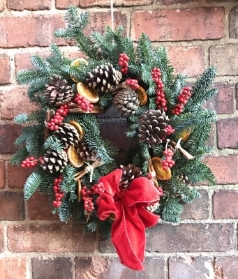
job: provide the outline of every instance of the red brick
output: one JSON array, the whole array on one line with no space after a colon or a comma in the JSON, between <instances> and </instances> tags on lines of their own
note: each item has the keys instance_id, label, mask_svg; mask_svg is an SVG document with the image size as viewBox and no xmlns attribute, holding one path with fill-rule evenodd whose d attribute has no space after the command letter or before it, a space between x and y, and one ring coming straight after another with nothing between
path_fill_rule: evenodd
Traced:
<instances>
[{"instance_id":1,"label":"red brick","mask_svg":"<svg viewBox=\"0 0 238 279\"><path fill-rule=\"evenodd\" d=\"M233 114L234 112L234 104L235 88L234 84L227 84L223 83L225 84L214 84L214 86L213 87L218 89L218 93L214 96L206 103L206 107L208 108L216 111L216 113L221 114Z\"/></svg>"},{"instance_id":2,"label":"red brick","mask_svg":"<svg viewBox=\"0 0 238 279\"><path fill-rule=\"evenodd\" d=\"M205 162L207 162L207 165L211 170L215 176L218 184L235 184L238 182L237 163L237 156L233 155L227 155L229 156L213 157L207 157L205 158Z\"/></svg>"},{"instance_id":3,"label":"red brick","mask_svg":"<svg viewBox=\"0 0 238 279\"><path fill-rule=\"evenodd\" d=\"M10 60L8 56L3 54L1 55L0 56L0 85L2 84L6 84L10 82L10 76L11 78L10 69Z\"/></svg>"},{"instance_id":4,"label":"red brick","mask_svg":"<svg viewBox=\"0 0 238 279\"><path fill-rule=\"evenodd\" d=\"M4 226L2 225L0 225L0 252L3 252L4 250L4 241L5 237L4 230Z\"/></svg>"},{"instance_id":5,"label":"red brick","mask_svg":"<svg viewBox=\"0 0 238 279\"><path fill-rule=\"evenodd\" d=\"M34 279L50 278L55 279L53 278L58 279L58 278L63 279L68 279L73 278L72 267L72 262L70 258L58 257L54 257L56 258L49 258L45 259L39 258L33 258L32 261L32 274Z\"/></svg>"},{"instance_id":6,"label":"red brick","mask_svg":"<svg viewBox=\"0 0 238 279\"><path fill-rule=\"evenodd\" d=\"M38 15L32 16L28 16L16 17L0 17L0 24L1 27L0 32L0 47L17 47L42 46L47 46L54 42L61 44L65 41L58 39L53 38L53 32L57 29L64 26L62 15Z\"/></svg>"},{"instance_id":7,"label":"red brick","mask_svg":"<svg viewBox=\"0 0 238 279\"><path fill-rule=\"evenodd\" d=\"M39 252L52 253L75 252L94 252L96 248L96 237L94 233L89 235L84 234L82 230L82 226L78 225L62 224L54 224L50 225L9 225L8 230L9 250L12 252Z\"/></svg>"},{"instance_id":8,"label":"red brick","mask_svg":"<svg viewBox=\"0 0 238 279\"><path fill-rule=\"evenodd\" d=\"M228 119L222 119L217 121L217 125L218 141L218 148L222 149L225 148L237 148L238 146L237 130L238 128L238 118L230 118Z\"/></svg>"},{"instance_id":9,"label":"red brick","mask_svg":"<svg viewBox=\"0 0 238 279\"><path fill-rule=\"evenodd\" d=\"M232 38L238 38L238 31L237 27L238 15L238 8L237 6L235 7L230 11L229 22L229 37ZM238 2L235 0L234 0L234 2Z\"/></svg>"},{"instance_id":10,"label":"red brick","mask_svg":"<svg viewBox=\"0 0 238 279\"><path fill-rule=\"evenodd\" d=\"M238 192L233 190L221 190L214 193L213 198L213 210L214 218L217 219L234 218L238 218L238 209L237 204L238 196Z\"/></svg>"},{"instance_id":11,"label":"red brick","mask_svg":"<svg viewBox=\"0 0 238 279\"><path fill-rule=\"evenodd\" d=\"M156 273L156 278L165 279L165 262L162 258L156 257L146 258L144 263L145 267L145 271L141 272L130 269L121 264L118 258L88 257L78 257L75 262L76 270L76 279L87 278L95 278L106 279L111 278L115 279L128 278L145 279L143 278L150 279L155 279L155 275Z\"/></svg>"},{"instance_id":12,"label":"red brick","mask_svg":"<svg viewBox=\"0 0 238 279\"><path fill-rule=\"evenodd\" d=\"M225 223L227 224L199 224L183 224L177 225L163 224L150 228L147 239L147 251L152 252L197 252L195 251L203 252L228 251L235 248L235 244L233 240L234 234L235 232L233 224Z\"/></svg>"},{"instance_id":13,"label":"red brick","mask_svg":"<svg viewBox=\"0 0 238 279\"><path fill-rule=\"evenodd\" d=\"M181 215L181 219L193 219L197 220L202 219L208 219L209 215L209 199L208 192L205 190L199 190L199 192L201 195L201 197L196 199L191 203L187 204L184 204L184 209Z\"/></svg>"},{"instance_id":14,"label":"red brick","mask_svg":"<svg viewBox=\"0 0 238 279\"><path fill-rule=\"evenodd\" d=\"M0 161L0 188L4 188L5 186L5 161L1 160Z\"/></svg>"},{"instance_id":15,"label":"red brick","mask_svg":"<svg viewBox=\"0 0 238 279\"><path fill-rule=\"evenodd\" d=\"M6 258L1 258L0 261L0 270L1 278L8 279L14 279L12 278L21 279L25 279L27 275L26 274L26 259L24 258L16 257Z\"/></svg>"},{"instance_id":16,"label":"red brick","mask_svg":"<svg viewBox=\"0 0 238 279\"><path fill-rule=\"evenodd\" d=\"M59 220L58 215L59 214L55 214L53 215L52 211L52 207L49 201L48 196L47 194L42 194L38 192L37 192L27 201L28 211L28 218L31 220Z\"/></svg>"},{"instance_id":17,"label":"red brick","mask_svg":"<svg viewBox=\"0 0 238 279\"><path fill-rule=\"evenodd\" d=\"M3 191L5 192L0 192L0 202L1 206L0 215L0 220L13 221L20 221L24 220L24 203L23 194L21 193Z\"/></svg>"},{"instance_id":18,"label":"red brick","mask_svg":"<svg viewBox=\"0 0 238 279\"><path fill-rule=\"evenodd\" d=\"M12 153L16 151L17 149L15 145L14 144L15 140L20 134L22 129L19 125L13 124L5 124L0 126L0 153L6 154L7 153Z\"/></svg>"},{"instance_id":19,"label":"red brick","mask_svg":"<svg viewBox=\"0 0 238 279\"><path fill-rule=\"evenodd\" d=\"M0 11L3 11L5 7L5 0L0 0Z\"/></svg>"},{"instance_id":20,"label":"red brick","mask_svg":"<svg viewBox=\"0 0 238 279\"><path fill-rule=\"evenodd\" d=\"M215 279L235 279L237 278L238 270L238 257L236 256L232 257L226 256L228 257L220 257L216 258L215 263L215 275L216 275Z\"/></svg>"},{"instance_id":21,"label":"red brick","mask_svg":"<svg viewBox=\"0 0 238 279\"><path fill-rule=\"evenodd\" d=\"M210 49L210 64L217 68L218 72L218 76L228 76L226 75L237 76L238 74L238 65L237 56L236 54L238 50L238 45L236 44L226 44L225 46L223 45L219 45L211 46Z\"/></svg>"},{"instance_id":22,"label":"red brick","mask_svg":"<svg viewBox=\"0 0 238 279\"><path fill-rule=\"evenodd\" d=\"M20 1L12 0L8 0L7 2L7 6L9 9L22 11L23 10L42 10L46 9L49 10L51 6L51 1L49 0L40 0L32 1L24 0Z\"/></svg>"},{"instance_id":23,"label":"red brick","mask_svg":"<svg viewBox=\"0 0 238 279\"><path fill-rule=\"evenodd\" d=\"M188 0L190 1L186 0L158 0L158 3L165 5L169 6L167 5L180 4L185 4L189 2L198 2L198 0Z\"/></svg>"},{"instance_id":24,"label":"red brick","mask_svg":"<svg viewBox=\"0 0 238 279\"><path fill-rule=\"evenodd\" d=\"M169 260L169 278L174 279L202 279L213 278L213 272L212 259L203 257L171 257Z\"/></svg>"},{"instance_id":25,"label":"red brick","mask_svg":"<svg viewBox=\"0 0 238 279\"><path fill-rule=\"evenodd\" d=\"M138 39L142 32L146 33L152 41L167 41L190 40L199 39L203 40L210 39L218 39L224 37L224 25L223 21L225 18L224 8L220 7L206 7L202 8L165 10L141 11L136 11L132 12L132 26L131 33L133 39Z\"/></svg>"},{"instance_id":26,"label":"red brick","mask_svg":"<svg viewBox=\"0 0 238 279\"><path fill-rule=\"evenodd\" d=\"M7 169L8 173L8 186L11 188L23 188L23 187L28 176L32 173L32 169L29 169L23 168L19 166L12 166L9 162L8 165Z\"/></svg>"},{"instance_id":27,"label":"red brick","mask_svg":"<svg viewBox=\"0 0 238 279\"><path fill-rule=\"evenodd\" d=\"M1 104L2 108L2 119L12 119L19 114L24 113L29 113L37 109L37 107L35 104L31 103L27 93L28 88L24 87L17 87L14 89L9 89L1 91L0 92L2 100ZM10 98L8 97L11 96Z\"/></svg>"},{"instance_id":28,"label":"red brick","mask_svg":"<svg viewBox=\"0 0 238 279\"><path fill-rule=\"evenodd\" d=\"M181 73L187 75L188 77L192 77L200 75L204 72L205 68L205 57L204 48L199 46L197 47L177 47L171 46L167 48L168 52L168 56L175 71L175 73ZM193 66L196 65L195 67Z\"/></svg>"}]
</instances>

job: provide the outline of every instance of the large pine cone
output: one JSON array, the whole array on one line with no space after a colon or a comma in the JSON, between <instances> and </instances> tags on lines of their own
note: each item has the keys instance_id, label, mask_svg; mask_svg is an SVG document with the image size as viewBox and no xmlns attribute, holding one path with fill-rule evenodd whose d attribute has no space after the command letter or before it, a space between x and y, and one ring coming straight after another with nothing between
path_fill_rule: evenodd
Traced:
<instances>
[{"instance_id":1,"label":"large pine cone","mask_svg":"<svg viewBox=\"0 0 238 279\"><path fill-rule=\"evenodd\" d=\"M48 150L44 155L42 159L41 166L43 169L48 171L51 173L58 172L62 172L65 167L66 167L68 160L67 155L65 151L60 152L60 153L53 150Z\"/></svg>"},{"instance_id":2,"label":"large pine cone","mask_svg":"<svg viewBox=\"0 0 238 279\"><path fill-rule=\"evenodd\" d=\"M140 116L139 125L139 138L140 142L144 142L145 141L149 146L150 147L154 148L155 146L156 145L162 143L162 141L166 138L167 134L166 130L164 129L167 127L169 120L165 113L160 111L161 110L150 110Z\"/></svg>"},{"instance_id":3,"label":"large pine cone","mask_svg":"<svg viewBox=\"0 0 238 279\"><path fill-rule=\"evenodd\" d=\"M132 164L130 164L126 166L121 165L120 168L121 168L123 172L122 171L122 176L120 182L119 181L119 186L123 188L127 188L128 187L130 182L134 179L140 177L142 173L140 169L141 168L139 168Z\"/></svg>"},{"instance_id":4,"label":"large pine cone","mask_svg":"<svg viewBox=\"0 0 238 279\"><path fill-rule=\"evenodd\" d=\"M99 92L108 92L116 88L122 78L122 76L121 72L115 69L112 64L108 63L106 63L106 64L98 66L93 71L88 73L88 77L85 82L87 82L89 87L91 87L95 89Z\"/></svg>"},{"instance_id":5,"label":"large pine cone","mask_svg":"<svg viewBox=\"0 0 238 279\"><path fill-rule=\"evenodd\" d=\"M137 109L138 109L140 101L139 101L137 93L133 90L129 88L125 88L117 92L113 100L113 104L122 112L122 116L127 117L134 114Z\"/></svg>"},{"instance_id":6,"label":"large pine cone","mask_svg":"<svg viewBox=\"0 0 238 279\"><path fill-rule=\"evenodd\" d=\"M68 80L63 79L58 75L54 75L50 78L51 80L48 84L44 85L46 86L46 90L44 94L49 101L49 103L56 105L54 106L59 106L67 103L73 99L74 95L73 89L72 88L67 81Z\"/></svg>"},{"instance_id":7,"label":"large pine cone","mask_svg":"<svg viewBox=\"0 0 238 279\"><path fill-rule=\"evenodd\" d=\"M97 158L96 153L91 150L85 142L86 141L80 141L76 147L77 152L80 156L81 157L85 160L83 161L95 161Z\"/></svg>"},{"instance_id":8,"label":"large pine cone","mask_svg":"<svg viewBox=\"0 0 238 279\"><path fill-rule=\"evenodd\" d=\"M74 126L67 123L62 123L59 127L54 133L55 136L61 141L64 148L67 148L72 145L76 145L79 142L80 136L78 132Z\"/></svg>"}]
</instances>

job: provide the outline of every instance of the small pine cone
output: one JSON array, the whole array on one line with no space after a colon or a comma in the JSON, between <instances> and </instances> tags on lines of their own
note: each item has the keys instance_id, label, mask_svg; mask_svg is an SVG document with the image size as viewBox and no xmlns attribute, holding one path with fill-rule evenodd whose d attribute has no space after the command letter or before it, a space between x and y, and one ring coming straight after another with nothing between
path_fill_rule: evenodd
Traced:
<instances>
[{"instance_id":1,"label":"small pine cone","mask_svg":"<svg viewBox=\"0 0 238 279\"><path fill-rule=\"evenodd\" d=\"M45 170L49 171L51 173L58 172L62 172L65 167L66 167L68 160L67 155L65 151L59 152L52 150L48 150L43 156L41 164L41 167Z\"/></svg>"},{"instance_id":2,"label":"small pine cone","mask_svg":"<svg viewBox=\"0 0 238 279\"><path fill-rule=\"evenodd\" d=\"M121 168L123 172L122 171L122 176L120 182L119 181L119 186L123 188L127 188L128 187L130 182L134 179L140 177L142 173L140 169L141 168L139 168L132 164L130 164L126 166L121 165L120 168Z\"/></svg>"},{"instance_id":3,"label":"small pine cone","mask_svg":"<svg viewBox=\"0 0 238 279\"><path fill-rule=\"evenodd\" d=\"M155 146L156 145L161 143L165 139L167 135L166 128L168 124L169 120L165 113L160 111L161 110L150 110L145 113L141 115L139 122L139 139L140 143L145 141L149 146L150 147L154 148Z\"/></svg>"},{"instance_id":4,"label":"small pine cone","mask_svg":"<svg viewBox=\"0 0 238 279\"><path fill-rule=\"evenodd\" d=\"M134 114L137 109L138 109L140 101L139 101L137 93L133 90L129 88L130 89L126 88L119 91L118 92L115 96L113 100L113 104L122 112L122 116L127 117Z\"/></svg>"},{"instance_id":5,"label":"small pine cone","mask_svg":"<svg viewBox=\"0 0 238 279\"><path fill-rule=\"evenodd\" d=\"M54 132L54 134L62 143L64 148L67 148L72 145L74 146L75 145L79 142L80 136L78 132L74 126L67 123L62 123L59 127L59 129Z\"/></svg>"},{"instance_id":6,"label":"small pine cone","mask_svg":"<svg viewBox=\"0 0 238 279\"><path fill-rule=\"evenodd\" d=\"M97 158L96 153L92 151L84 141L80 141L77 146L76 148L77 152L80 156L81 157L85 160L83 161L95 161Z\"/></svg>"},{"instance_id":7,"label":"small pine cone","mask_svg":"<svg viewBox=\"0 0 238 279\"><path fill-rule=\"evenodd\" d=\"M188 186L192 183L191 182L188 178L184 173L182 173L178 175L178 180Z\"/></svg>"},{"instance_id":8,"label":"small pine cone","mask_svg":"<svg viewBox=\"0 0 238 279\"><path fill-rule=\"evenodd\" d=\"M48 84L44 85L46 86L46 90L44 94L45 96L49 101L49 103L56 105L54 106L59 106L67 103L73 99L74 95L73 89L72 88L67 81L68 80L63 79L58 75L54 75L50 78L51 80Z\"/></svg>"},{"instance_id":9,"label":"small pine cone","mask_svg":"<svg viewBox=\"0 0 238 279\"><path fill-rule=\"evenodd\" d=\"M93 71L88 73L88 77L86 80L88 86L93 88L99 92L108 92L116 88L122 78L122 76L121 72L115 69L112 64L108 63L106 63L106 64L98 66Z\"/></svg>"},{"instance_id":10,"label":"small pine cone","mask_svg":"<svg viewBox=\"0 0 238 279\"><path fill-rule=\"evenodd\" d=\"M152 213L158 209L159 207L159 202L157 202L153 204L149 204L149 205L145 207L148 211Z\"/></svg>"}]
</instances>

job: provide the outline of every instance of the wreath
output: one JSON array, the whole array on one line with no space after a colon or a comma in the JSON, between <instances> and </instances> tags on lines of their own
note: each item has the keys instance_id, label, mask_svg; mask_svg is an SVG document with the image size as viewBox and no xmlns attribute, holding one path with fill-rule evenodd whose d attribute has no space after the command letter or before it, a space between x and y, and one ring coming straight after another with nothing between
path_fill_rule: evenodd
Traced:
<instances>
[{"instance_id":1,"label":"wreath","mask_svg":"<svg viewBox=\"0 0 238 279\"><path fill-rule=\"evenodd\" d=\"M179 216L183 208L183 204L191 202L200 195L192 185L202 181L215 182L214 176L204 162L204 155L212 150L206 144L209 138L211 125L216 119L216 114L202 105L216 93L218 89L210 88L217 72L213 67L209 67L194 83L192 87L186 86L186 76L179 74L175 76L164 47L154 48L147 34L141 34L136 45L130 38L124 36L122 26L113 31L108 26L103 34L94 31L90 36L84 31L89 21L88 12L80 13L77 7L70 6L65 14L66 29L60 29L55 32L56 37L64 38L67 42L76 44L79 48L81 57L75 60L65 57L57 45L52 44L50 48L51 54L45 59L35 55L31 59L34 68L20 71L17 76L19 84L29 84L28 95L32 103L36 103L39 109L29 114L21 114L15 117L15 121L23 126L22 134L14 142L20 147L11 159L11 164L34 168L24 186L24 199L29 199L36 190L48 194L52 206L53 213L58 213L61 221L68 221L72 215L84 224L84 232L91 232L97 229L104 235L111 235L112 241L123 264L133 269L142 270L143 266L145 243L145 230L157 224L159 218L171 222L179 222ZM133 144L128 150L122 165L118 168L115 159L118 150L114 145L101 137L98 116L113 105L127 122L126 136L134 139Z\"/></svg>"}]
</instances>

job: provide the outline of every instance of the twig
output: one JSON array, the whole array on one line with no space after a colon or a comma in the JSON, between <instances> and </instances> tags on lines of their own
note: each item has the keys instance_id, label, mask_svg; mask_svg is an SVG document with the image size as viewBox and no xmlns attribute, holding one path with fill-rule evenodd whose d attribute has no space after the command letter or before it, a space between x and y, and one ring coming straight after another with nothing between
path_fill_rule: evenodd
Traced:
<instances>
[{"instance_id":1,"label":"twig","mask_svg":"<svg viewBox=\"0 0 238 279\"><path fill-rule=\"evenodd\" d=\"M156 175L152 162L151 157L148 161L148 174L149 172L152 176L152 181L156 188L157 187L158 189L159 185L156 177Z\"/></svg>"},{"instance_id":2,"label":"twig","mask_svg":"<svg viewBox=\"0 0 238 279\"><path fill-rule=\"evenodd\" d=\"M75 181L79 180L82 177L89 172L91 172L92 174L93 170L94 169L102 165L104 163L100 160L102 159L98 159L96 160L92 163L93 164L87 166L81 171L75 174L74 177Z\"/></svg>"}]
</instances>

